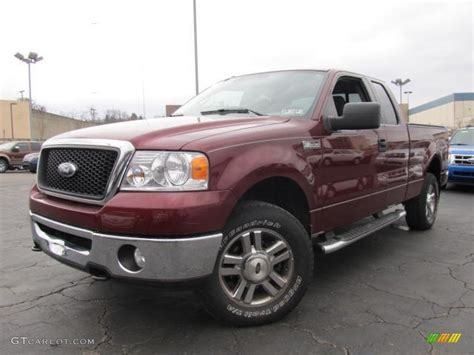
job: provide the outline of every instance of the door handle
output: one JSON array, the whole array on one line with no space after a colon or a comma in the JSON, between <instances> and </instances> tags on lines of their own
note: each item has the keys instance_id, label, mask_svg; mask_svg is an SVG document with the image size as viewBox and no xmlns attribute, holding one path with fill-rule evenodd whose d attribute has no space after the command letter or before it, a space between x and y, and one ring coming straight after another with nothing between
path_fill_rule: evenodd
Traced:
<instances>
[{"instance_id":1,"label":"door handle","mask_svg":"<svg viewBox=\"0 0 474 355\"><path fill-rule=\"evenodd\" d=\"M387 151L387 143L386 139L381 138L381 139L378 140L378 148L379 152L383 152Z\"/></svg>"}]
</instances>

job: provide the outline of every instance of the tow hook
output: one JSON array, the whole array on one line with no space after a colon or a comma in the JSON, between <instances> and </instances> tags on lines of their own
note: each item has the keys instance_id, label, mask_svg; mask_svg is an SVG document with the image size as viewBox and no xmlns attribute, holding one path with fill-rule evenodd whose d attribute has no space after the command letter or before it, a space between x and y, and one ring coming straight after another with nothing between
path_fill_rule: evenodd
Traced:
<instances>
[{"instance_id":1,"label":"tow hook","mask_svg":"<svg viewBox=\"0 0 474 355\"><path fill-rule=\"evenodd\" d=\"M32 245L31 250L34 252L38 252L42 251L42 250L39 245L35 242L34 241L33 247Z\"/></svg>"},{"instance_id":2,"label":"tow hook","mask_svg":"<svg viewBox=\"0 0 474 355\"><path fill-rule=\"evenodd\" d=\"M92 278L96 281L105 281L109 280L109 277L105 276L95 275L91 275Z\"/></svg>"}]
</instances>

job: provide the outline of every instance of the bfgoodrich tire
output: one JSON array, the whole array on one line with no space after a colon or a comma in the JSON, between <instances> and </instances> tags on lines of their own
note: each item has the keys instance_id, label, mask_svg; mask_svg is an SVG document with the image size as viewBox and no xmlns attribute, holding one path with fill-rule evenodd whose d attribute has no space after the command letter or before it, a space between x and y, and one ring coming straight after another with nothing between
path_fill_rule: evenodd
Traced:
<instances>
[{"instance_id":1,"label":"bfgoodrich tire","mask_svg":"<svg viewBox=\"0 0 474 355\"><path fill-rule=\"evenodd\" d=\"M430 173L427 173L420 193L418 196L410 200L405 203L406 217L407 224L411 229L420 230L426 230L432 227L436 219L440 194L440 191L438 181L434 175Z\"/></svg>"},{"instance_id":2,"label":"bfgoodrich tire","mask_svg":"<svg viewBox=\"0 0 474 355\"><path fill-rule=\"evenodd\" d=\"M204 302L207 309L215 318L229 324L244 326L258 325L273 322L283 317L299 303L303 296L311 279L313 268L314 257L310 239L304 227L294 216L281 208L268 203L253 201L248 201L237 207L225 229L222 243L213 273L203 289Z\"/></svg>"}]
</instances>

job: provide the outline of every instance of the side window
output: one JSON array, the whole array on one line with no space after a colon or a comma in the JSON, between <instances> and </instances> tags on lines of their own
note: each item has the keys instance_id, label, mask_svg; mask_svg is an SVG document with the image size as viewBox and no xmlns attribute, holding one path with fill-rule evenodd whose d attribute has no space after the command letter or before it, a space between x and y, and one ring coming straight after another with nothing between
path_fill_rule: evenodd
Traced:
<instances>
[{"instance_id":1,"label":"side window","mask_svg":"<svg viewBox=\"0 0 474 355\"><path fill-rule=\"evenodd\" d=\"M327 110L331 109L331 105L335 110L338 116L342 116L344 107L346 103L363 102L369 102L370 100L364 85L361 80L357 78L347 77L341 77L337 82L332 93L332 101L326 108Z\"/></svg>"},{"instance_id":2,"label":"side window","mask_svg":"<svg viewBox=\"0 0 474 355\"><path fill-rule=\"evenodd\" d=\"M31 143L31 149L33 152L37 152L40 151L41 147L41 143L40 143L35 142Z\"/></svg>"},{"instance_id":3,"label":"side window","mask_svg":"<svg viewBox=\"0 0 474 355\"><path fill-rule=\"evenodd\" d=\"M29 144L27 143L18 143L14 146L19 149L20 153L21 152L29 151Z\"/></svg>"},{"instance_id":4,"label":"side window","mask_svg":"<svg viewBox=\"0 0 474 355\"><path fill-rule=\"evenodd\" d=\"M381 105L382 123L395 125L398 124L397 116L391 100L384 86L376 82L372 82L375 92L377 99Z\"/></svg>"}]
</instances>

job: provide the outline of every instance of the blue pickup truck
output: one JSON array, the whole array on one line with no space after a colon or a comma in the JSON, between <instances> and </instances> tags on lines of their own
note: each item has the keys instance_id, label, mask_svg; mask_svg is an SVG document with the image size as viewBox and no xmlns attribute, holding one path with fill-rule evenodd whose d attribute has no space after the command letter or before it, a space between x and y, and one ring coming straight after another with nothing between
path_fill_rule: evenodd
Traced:
<instances>
[{"instance_id":1,"label":"blue pickup truck","mask_svg":"<svg viewBox=\"0 0 474 355\"><path fill-rule=\"evenodd\" d=\"M453 135L450 141L448 177L448 182L456 184L467 184L474 185L474 126L469 127L457 130Z\"/></svg>"}]
</instances>

